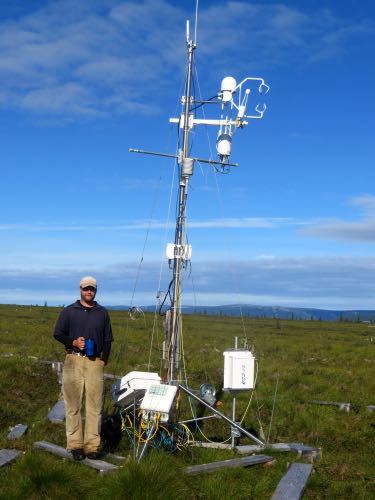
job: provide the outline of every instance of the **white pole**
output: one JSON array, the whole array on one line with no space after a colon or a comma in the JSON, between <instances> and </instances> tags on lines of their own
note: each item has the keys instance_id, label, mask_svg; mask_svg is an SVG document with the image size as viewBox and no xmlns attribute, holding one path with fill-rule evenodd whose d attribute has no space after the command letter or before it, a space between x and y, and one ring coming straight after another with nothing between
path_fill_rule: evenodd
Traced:
<instances>
[{"instance_id":1,"label":"white pole","mask_svg":"<svg viewBox=\"0 0 375 500\"><path fill-rule=\"evenodd\" d=\"M233 395L232 404L232 419L234 423L236 420L236 394L234 391ZM236 447L235 446L236 437L237 431L238 430L233 427L232 426L231 431L232 436L231 443L232 448ZM238 348L238 338L236 335L235 340L235 350L239 349Z\"/></svg>"}]
</instances>

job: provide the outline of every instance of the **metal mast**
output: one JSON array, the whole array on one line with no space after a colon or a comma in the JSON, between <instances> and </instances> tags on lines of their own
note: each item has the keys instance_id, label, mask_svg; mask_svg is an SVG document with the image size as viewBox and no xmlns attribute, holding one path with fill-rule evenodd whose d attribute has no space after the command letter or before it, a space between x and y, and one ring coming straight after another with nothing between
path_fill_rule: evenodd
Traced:
<instances>
[{"instance_id":1,"label":"metal mast","mask_svg":"<svg viewBox=\"0 0 375 500\"><path fill-rule=\"evenodd\" d=\"M168 383L173 384L176 380L175 369L177 371L181 353L180 349L181 341L180 321L181 307L180 299L181 285L181 271L183 264L185 252L186 238L185 230L186 220L186 206L188 191L189 178L193 173L193 168L194 160L189 157L190 108L192 100L191 91L193 61L194 51L196 47L195 43L190 39L189 32L189 22L187 22L187 31L186 35L187 51L187 70L185 92L185 96L182 97L184 108L181 118L183 119L183 141L181 150L183 154L179 154L179 165L180 173L178 199L178 215L177 213L174 247L173 272L172 300L170 311L170 339L167 348L167 364L168 368L167 379Z\"/></svg>"},{"instance_id":2,"label":"metal mast","mask_svg":"<svg viewBox=\"0 0 375 500\"><path fill-rule=\"evenodd\" d=\"M177 159L179 176L174 243L167 243L166 254L172 274L167 292L159 305L160 315L167 297L170 301L170 307L165 311L163 352L164 372L161 378L158 373L140 372L132 372L122 378L114 394L115 401L129 402L129 398L142 388L145 393L141 403L142 419L147 428L146 437L138 462L142 458L149 442L155 435L159 419L163 422L168 422L171 417L172 404L177 409L179 398L176 393L180 390L212 410L214 414L232 425L232 436L238 431L262 445L262 441L235 422L235 408L232 420L219 412L213 407L212 398L199 397L187 388L181 376L183 356L181 309L181 275L191 258L191 245L187 243L186 228L186 215L189 179L193 174L195 161L205 164L213 165L217 173L227 173L229 168L239 164L229 162L230 158L233 138L236 131L245 127L250 119L261 119L266 111L266 103L256 103L248 115L247 108L250 95L265 95L270 88L261 77L246 77L238 83L234 77L229 76L222 78L220 90L215 97L205 100L196 100L192 94L194 52L196 48L196 36L191 41L189 31L189 20L186 27L187 65L184 95L181 99L182 108L180 117L169 118L169 122L177 125L179 129L179 148L177 154L166 153L130 148L130 152ZM218 160L197 158L190 156L189 133L196 125L218 126L216 145ZM212 118L195 118L195 109L204 105L213 105L220 108L219 116ZM238 389L237 382L231 379L227 389L243 390L242 385ZM226 357L234 364L234 355ZM250 365L246 373L252 373ZM247 386L251 386L249 374ZM133 382L136 373L137 382ZM124 395L125 387L128 392ZM134 402L134 416L136 411Z\"/></svg>"},{"instance_id":3,"label":"metal mast","mask_svg":"<svg viewBox=\"0 0 375 500\"><path fill-rule=\"evenodd\" d=\"M186 209L189 179L193 174L195 160L207 164L214 165L217 172L227 172L230 166L238 166L238 164L229 162L231 151L233 136L238 129L243 129L248 123L247 119L261 119L266 110L266 104L256 104L251 114L246 114L250 93L266 94L270 88L261 77L246 77L239 83L232 77L225 77L221 83L221 88L215 100L203 101L195 99L192 95L193 64L196 41L190 39L189 28L189 20L186 25L187 65L185 88L185 95L181 98L182 112L179 118L170 118L170 122L178 125L183 142L179 146L178 155L130 148L130 152L138 153L171 158L176 158L179 166L179 182L174 243L168 243L166 253L173 275L168 290L170 301L170 307L165 314L164 327L165 335L163 348L164 370L164 382L171 385L179 385L178 374L182 350L181 301L181 272L191 258L191 246L187 244L186 235ZM219 161L211 159L203 159L189 156L189 135L192 128L198 125L206 125L219 127L216 145ZM221 110L220 117L212 119L200 118L195 118L194 113L197 104L200 106L204 104L220 105ZM252 90L248 86L258 87Z\"/></svg>"}]
</instances>

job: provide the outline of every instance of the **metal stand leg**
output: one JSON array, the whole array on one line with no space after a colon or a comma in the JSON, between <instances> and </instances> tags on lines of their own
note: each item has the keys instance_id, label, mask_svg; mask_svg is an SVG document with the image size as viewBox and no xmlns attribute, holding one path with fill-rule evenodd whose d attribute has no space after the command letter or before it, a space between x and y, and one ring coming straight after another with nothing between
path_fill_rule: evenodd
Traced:
<instances>
[{"instance_id":1,"label":"metal stand leg","mask_svg":"<svg viewBox=\"0 0 375 500\"><path fill-rule=\"evenodd\" d=\"M238 443L238 438L240 437L240 433L237 427L232 426L231 429L231 444L232 448L236 448L235 447ZM236 422L236 394L233 395L232 404L232 418L233 422Z\"/></svg>"},{"instance_id":2,"label":"metal stand leg","mask_svg":"<svg viewBox=\"0 0 375 500\"><path fill-rule=\"evenodd\" d=\"M149 443L149 439L147 439L144 444L142 448L141 452L137 460L137 463L141 463L140 462L143 457L145 453ZM153 421L149 435L153 436L152 435L155 429L156 424Z\"/></svg>"},{"instance_id":3,"label":"metal stand leg","mask_svg":"<svg viewBox=\"0 0 375 500\"><path fill-rule=\"evenodd\" d=\"M136 429L136 400L134 396L133 407L133 454L134 460L136 457Z\"/></svg>"},{"instance_id":4,"label":"metal stand leg","mask_svg":"<svg viewBox=\"0 0 375 500\"><path fill-rule=\"evenodd\" d=\"M204 400L195 395L195 394L185 387L181 385L177 386L184 392L195 399L199 401L200 403L208 408L222 419L238 430L240 433L245 435L251 439L259 445L264 446L265 443L249 432L234 421L229 418L204 401Z\"/></svg>"}]
</instances>

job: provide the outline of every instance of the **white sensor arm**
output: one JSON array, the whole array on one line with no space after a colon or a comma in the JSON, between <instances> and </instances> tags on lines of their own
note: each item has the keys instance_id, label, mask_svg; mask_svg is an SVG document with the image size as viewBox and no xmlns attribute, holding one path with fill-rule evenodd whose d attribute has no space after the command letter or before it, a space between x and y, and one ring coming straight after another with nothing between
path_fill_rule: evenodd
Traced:
<instances>
[{"instance_id":1,"label":"white sensor arm","mask_svg":"<svg viewBox=\"0 0 375 500\"><path fill-rule=\"evenodd\" d=\"M267 84L266 84L264 79L259 77L248 77L243 80L234 88L233 93L240 89L240 92L244 83L248 81L255 81L260 82L258 89L258 92L263 95L267 94L270 88ZM265 91L263 91L263 88L265 88Z\"/></svg>"},{"instance_id":2,"label":"white sensor arm","mask_svg":"<svg viewBox=\"0 0 375 500\"><path fill-rule=\"evenodd\" d=\"M234 78L229 76L224 78L221 83L221 89L218 95L219 103L221 100L221 106L222 110L220 119L209 119L195 118L194 114L190 113L188 117L188 128L191 129L196 125L210 125L219 127L216 147L220 160L223 165L228 164L231 153L231 145L233 135L236 129L245 127L248 123L247 119L262 119L267 108L265 103L258 103L253 110L253 114L246 115L246 110L251 90L244 87L247 82L254 82L258 83L258 93L262 95L267 94L270 88L265 82L263 78L257 77L247 77L237 84ZM177 123L181 129L185 127L185 115L183 112L179 118L170 118L170 123ZM184 104L186 98L182 96L182 103Z\"/></svg>"}]
</instances>

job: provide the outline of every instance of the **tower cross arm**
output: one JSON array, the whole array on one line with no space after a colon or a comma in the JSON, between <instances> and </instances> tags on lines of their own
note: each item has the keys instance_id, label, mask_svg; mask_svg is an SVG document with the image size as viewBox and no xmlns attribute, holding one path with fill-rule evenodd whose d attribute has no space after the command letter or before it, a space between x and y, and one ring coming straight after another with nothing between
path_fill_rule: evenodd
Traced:
<instances>
[{"instance_id":1,"label":"tower cross arm","mask_svg":"<svg viewBox=\"0 0 375 500\"><path fill-rule=\"evenodd\" d=\"M195 125L204 125L223 126L230 125L235 126L239 123L235 120L227 119L206 119L190 118L189 121L190 129ZM171 123L180 123L180 127L183 128L184 126L183 120L183 116L179 118L170 118L169 121ZM246 121L242 121L242 125L246 125L249 123Z\"/></svg>"}]
</instances>

